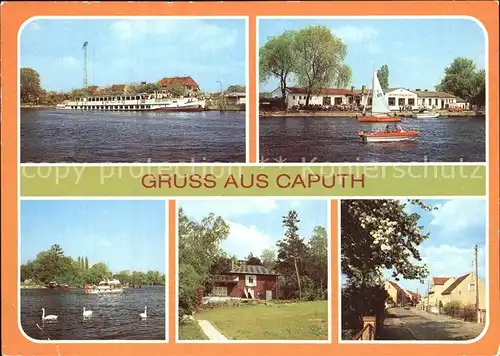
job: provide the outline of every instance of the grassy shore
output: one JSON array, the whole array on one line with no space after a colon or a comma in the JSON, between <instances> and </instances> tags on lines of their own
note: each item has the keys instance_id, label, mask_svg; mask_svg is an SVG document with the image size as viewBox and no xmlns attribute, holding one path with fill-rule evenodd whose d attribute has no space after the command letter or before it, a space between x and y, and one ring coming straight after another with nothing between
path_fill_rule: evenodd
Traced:
<instances>
[{"instance_id":1,"label":"grassy shore","mask_svg":"<svg viewBox=\"0 0 500 356\"><path fill-rule=\"evenodd\" d=\"M328 340L328 301L315 301L310 302L285 303L281 304L270 303L230 307L224 307L203 311L195 315L196 319L209 321L223 334L229 339L234 340ZM193 336L195 331L191 328L187 329L181 325L182 335Z\"/></svg>"},{"instance_id":2,"label":"grassy shore","mask_svg":"<svg viewBox=\"0 0 500 356\"><path fill-rule=\"evenodd\" d=\"M281 118L296 117L304 117L327 118L355 118L362 115L360 112L334 111L335 112L323 111L301 111L297 112L262 112L258 115L262 118L272 118L277 117ZM438 112L442 115L449 118L454 117L458 117L475 116L480 114L474 111L465 111L463 112ZM394 112L393 115L403 118L409 118L414 116L415 114L411 112Z\"/></svg>"},{"instance_id":3,"label":"grassy shore","mask_svg":"<svg viewBox=\"0 0 500 356\"><path fill-rule=\"evenodd\" d=\"M181 323L179 326L179 340L206 340L207 338L204 333L201 329L196 321L192 321L194 322L186 323Z\"/></svg>"}]
</instances>

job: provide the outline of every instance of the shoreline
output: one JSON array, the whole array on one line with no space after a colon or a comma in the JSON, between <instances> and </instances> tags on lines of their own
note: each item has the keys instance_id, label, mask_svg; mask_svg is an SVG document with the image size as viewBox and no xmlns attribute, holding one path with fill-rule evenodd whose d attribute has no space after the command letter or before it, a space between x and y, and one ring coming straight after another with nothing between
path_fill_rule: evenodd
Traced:
<instances>
[{"instance_id":1,"label":"shoreline","mask_svg":"<svg viewBox=\"0 0 500 356\"><path fill-rule=\"evenodd\" d=\"M301 112L277 112L273 113L267 112L263 113L259 113L259 118L282 118L301 117L324 118L355 118L362 114L359 112L336 111L334 112L308 112L305 111ZM441 119L471 116L486 116L474 111L465 111L463 112L437 112L445 117L438 117ZM394 115L401 118L413 118L415 114L411 112L394 112Z\"/></svg>"},{"instance_id":2,"label":"shoreline","mask_svg":"<svg viewBox=\"0 0 500 356\"><path fill-rule=\"evenodd\" d=\"M244 112L247 110L238 108L232 107L226 107L225 110L221 110L220 108L216 107L209 107L205 109L205 111L214 112L212 111L227 112ZM56 109L56 105L26 105L24 104L19 107L22 109ZM69 110L72 111L79 111L77 110ZM107 111L103 111L101 112L105 112Z\"/></svg>"}]
</instances>

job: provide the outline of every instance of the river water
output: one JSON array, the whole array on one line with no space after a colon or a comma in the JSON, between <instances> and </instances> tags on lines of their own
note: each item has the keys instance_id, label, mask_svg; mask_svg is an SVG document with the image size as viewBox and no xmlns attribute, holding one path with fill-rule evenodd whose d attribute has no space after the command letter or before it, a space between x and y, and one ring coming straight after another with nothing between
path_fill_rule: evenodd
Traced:
<instances>
[{"instance_id":1,"label":"river water","mask_svg":"<svg viewBox=\"0 0 500 356\"><path fill-rule=\"evenodd\" d=\"M111 112L83 112L49 109L21 109L21 163L100 163L111 162L115 163L152 162L192 162L196 163L211 162L245 162L246 143L245 122L245 112L228 112L222 113L214 111L191 113Z\"/></svg>"},{"instance_id":2,"label":"river water","mask_svg":"<svg viewBox=\"0 0 500 356\"><path fill-rule=\"evenodd\" d=\"M125 289L123 293L112 295L85 295L81 289L21 289L21 325L26 334L32 338L46 340L165 340L165 287L146 287L137 289L131 288ZM46 315L54 314L59 316L57 321L42 321L42 308L45 308ZM83 318L83 307L93 311L93 315L87 318ZM142 320L139 316L144 310L147 305L147 318Z\"/></svg>"},{"instance_id":3,"label":"river water","mask_svg":"<svg viewBox=\"0 0 500 356\"><path fill-rule=\"evenodd\" d=\"M469 117L430 119L403 118L400 124L404 129L415 129L422 132L415 142L362 143L357 134L359 130L384 130L386 125L382 123L371 124L361 123L355 118L326 118L293 117L289 118L260 118L260 161L269 163L284 162L344 162L348 163L365 162L485 162L485 117Z\"/></svg>"}]
</instances>

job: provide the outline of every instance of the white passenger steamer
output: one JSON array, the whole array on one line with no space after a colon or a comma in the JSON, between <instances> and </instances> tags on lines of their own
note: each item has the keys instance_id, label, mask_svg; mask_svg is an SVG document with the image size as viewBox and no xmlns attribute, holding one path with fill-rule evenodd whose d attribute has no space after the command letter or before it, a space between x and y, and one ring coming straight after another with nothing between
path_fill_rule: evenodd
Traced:
<instances>
[{"instance_id":1,"label":"white passenger steamer","mask_svg":"<svg viewBox=\"0 0 500 356\"><path fill-rule=\"evenodd\" d=\"M147 111L170 112L197 112L205 110L205 100L193 97L189 97L171 98L168 94L160 92L149 94L145 93L141 94L104 95L92 96L78 99L74 101L67 101L57 105L57 109L69 110L92 111Z\"/></svg>"}]
</instances>

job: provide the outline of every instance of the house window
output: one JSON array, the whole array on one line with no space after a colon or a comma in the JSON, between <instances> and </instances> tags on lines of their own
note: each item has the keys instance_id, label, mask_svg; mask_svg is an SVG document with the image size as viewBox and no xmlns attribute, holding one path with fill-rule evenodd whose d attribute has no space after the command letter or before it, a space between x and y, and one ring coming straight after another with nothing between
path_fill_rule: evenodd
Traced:
<instances>
[{"instance_id":1,"label":"house window","mask_svg":"<svg viewBox=\"0 0 500 356\"><path fill-rule=\"evenodd\" d=\"M245 275L245 286L250 287L255 287L257 284L257 277L254 275Z\"/></svg>"},{"instance_id":2,"label":"house window","mask_svg":"<svg viewBox=\"0 0 500 356\"><path fill-rule=\"evenodd\" d=\"M413 98L409 98L408 101L408 105L413 106L415 105L415 99Z\"/></svg>"},{"instance_id":3,"label":"house window","mask_svg":"<svg viewBox=\"0 0 500 356\"><path fill-rule=\"evenodd\" d=\"M469 283L468 286L468 290L471 291L475 290L475 284L473 283Z\"/></svg>"},{"instance_id":4,"label":"house window","mask_svg":"<svg viewBox=\"0 0 500 356\"><path fill-rule=\"evenodd\" d=\"M396 105L396 101L395 97L389 97L388 100L388 105L390 106L394 106Z\"/></svg>"},{"instance_id":5,"label":"house window","mask_svg":"<svg viewBox=\"0 0 500 356\"><path fill-rule=\"evenodd\" d=\"M295 100L295 96L293 96L293 100Z\"/></svg>"},{"instance_id":6,"label":"house window","mask_svg":"<svg viewBox=\"0 0 500 356\"><path fill-rule=\"evenodd\" d=\"M432 99L429 98L428 101L429 105L432 105Z\"/></svg>"},{"instance_id":7,"label":"house window","mask_svg":"<svg viewBox=\"0 0 500 356\"><path fill-rule=\"evenodd\" d=\"M323 105L327 106L331 105L331 97L326 96L324 97L323 98Z\"/></svg>"},{"instance_id":8,"label":"house window","mask_svg":"<svg viewBox=\"0 0 500 356\"><path fill-rule=\"evenodd\" d=\"M405 100L406 102L405 98L399 98L398 101L398 105L400 106L404 106L405 104Z\"/></svg>"},{"instance_id":9,"label":"house window","mask_svg":"<svg viewBox=\"0 0 500 356\"><path fill-rule=\"evenodd\" d=\"M335 97L334 101L335 103L335 105L341 105L342 103L342 97Z\"/></svg>"},{"instance_id":10,"label":"house window","mask_svg":"<svg viewBox=\"0 0 500 356\"><path fill-rule=\"evenodd\" d=\"M435 105L438 105L438 99L435 99Z\"/></svg>"}]
</instances>

